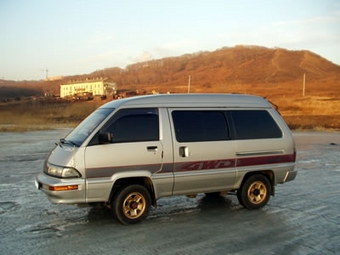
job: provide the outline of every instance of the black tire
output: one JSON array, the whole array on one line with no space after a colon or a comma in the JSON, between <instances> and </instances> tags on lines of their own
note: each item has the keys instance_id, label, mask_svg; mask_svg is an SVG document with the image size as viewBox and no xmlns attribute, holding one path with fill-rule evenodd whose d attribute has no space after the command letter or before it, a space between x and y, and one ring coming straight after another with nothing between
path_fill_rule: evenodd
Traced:
<instances>
[{"instance_id":1,"label":"black tire","mask_svg":"<svg viewBox=\"0 0 340 255\"><path fill-rule=\"evenodd\" d=\"M237 192L237 197L241 205L248 209L257 209L261 208L267 204L270 198L271 192L271 186L270 182L266 176L260 174L251 176L245 181Z\"/></svg>"},{"instance_id":2,"label":"black tire","mask_svg":"<svg viewBox=\"0 0 340 255\"><path fill-rule=\"evenodd\" d=\"M116 219L121 223L125 225L128 224L134 224L139 222L147 217L149 213L150 209L151 199L149 191L144 187L140 185L129 185L131 186L126 186L117 191L113 198L111 205L111 208Z\"/></svg>"},{"instance_id":3,"label":"black tire","mask_svg":"<svg viewBox=\"0 0 340 255\"><path fill-rule=\"evenodd\" d=\"M241 206L242 205L244 208L243 199L242 201L242 196L241 187L238 191L237 189L237 195L236 193L237 197L237 198Z\"/></svg>"}]
</instances>

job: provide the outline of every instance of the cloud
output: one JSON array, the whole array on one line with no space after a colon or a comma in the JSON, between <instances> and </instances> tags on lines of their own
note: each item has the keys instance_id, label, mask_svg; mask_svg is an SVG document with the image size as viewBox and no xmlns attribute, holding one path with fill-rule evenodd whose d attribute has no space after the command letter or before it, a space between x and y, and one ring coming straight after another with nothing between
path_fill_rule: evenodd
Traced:
<instances>
[{"instance_id":1,"label":"cloud","mask_svg":"<svg viewBox=\"0 0 340 255\"><path fill-rule=\"evenodd\" d=\"M274 23L274 26L278 27L282 26L286 27L287 26L300 26L311 27L315 25L319 26L336 25L338 26L340 21L340 12L338 13L334 13L334 15L330 16L320 16L309 18L297 20L292 20L282 21Z\"/></svg>"},{"instance_id":2,"label":"cloud","mask_svg":"<svg viewBox=\"0 0 340 255\"><path fill-rule=\"evenodd\" d=\"M218 35L220 40L224 41L224 44L230 45L243 44L260 45L270 47L282 47L292 49L313 49L317 47L324 47L328 45L340 45L340 33L338 32L340 28L340 15L334 15L332 16L322 16L297 20L289 20L277 22L266 26L250 30L245 30Z\"/></svg>"},{"instance_id":3,"label":"cloud","mask_svg":"<svg viewBox=\"0 0 340 255\"><path fill-rule=\"evenodd\" d=\"M186 40L181 40L177 41L167 42L160 46L156 47L152 50L155 54L157 58L162 58L172 56L182 55L182 54L194 52L200 50L198 47L197 42L194 40L184 39Z\"/></svg>"},{"instance_id":4,"label":"cloud","mask_svg":"<svg viewBox=\"0 0 340 255\"><path fill-rule=\"evenodd\" d=\"M153 57L151 53L147 51L143 51L143 53L141 55L134 57L131 58L131 61L136 62L143 62L148 61L153 59Z\"/></svg>"},{"instance_id":5,"label":"cloud","mask_svg":"<svg viewBox=\"0 0 340 255\"><path fill-rule=\"evenodd\" d=\"M279 22L273 25L273 29L280 38L282 43L289 46L293 46L301 48L318 47L324 47L328 45L340 45L340 35L339 31L340 27L340 18L339 14L334 16L322 16L300 20L295 20L289 21Z\"/></svg>"},{"instance_id":6,"label":"cloud","mask_svg":"<svg viewBox=\"0 0 340 255\"><path fill-rule=\"evenodd\" d=\"M171 57L184 54L188 52L192 52L196 50L196 52L199 48L195 49L196 42L192 40L181 40L179 41L167 42L159 46L154 47L137 53L133 56L127 57L131 64L132 63L142 62L149 61L155 59L160 59L166 57Z\"/></svg>"},{"instance_id":7,"label":"cloud","mask_svg":"<svg viewBox=\"0 0 340 255\"><path fill-rule=\"evenodd\" d=\"M77 69L74 67L78 66L82 67L83 72L92 72L99 69L102 69L110 67L117 67L124 68L126 64L122 60L121 52L118 50L114 50L108 51L102 50L102 51L84 56L78 58L73 61L73 63L68 63L73 69Z\"/></svg>"}]
</instances>

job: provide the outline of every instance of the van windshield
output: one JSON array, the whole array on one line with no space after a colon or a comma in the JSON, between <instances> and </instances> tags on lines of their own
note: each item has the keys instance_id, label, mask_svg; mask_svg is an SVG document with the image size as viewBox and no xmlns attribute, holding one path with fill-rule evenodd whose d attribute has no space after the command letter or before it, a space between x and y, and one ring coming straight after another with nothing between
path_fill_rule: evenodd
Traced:
<instances>
[{"instance_id":1,"label":"van windshield","mask_svg":"<svg viewBox=\"0 0 340 255\"><path fill-rule=\"evenodd\" d=\"M114 108L99 108L82 121L80 124L65 137L64 142L75 145L75 146L79 147L85 140L93 131L108 115L114 111Z\"/></svg>"}]
</instances>

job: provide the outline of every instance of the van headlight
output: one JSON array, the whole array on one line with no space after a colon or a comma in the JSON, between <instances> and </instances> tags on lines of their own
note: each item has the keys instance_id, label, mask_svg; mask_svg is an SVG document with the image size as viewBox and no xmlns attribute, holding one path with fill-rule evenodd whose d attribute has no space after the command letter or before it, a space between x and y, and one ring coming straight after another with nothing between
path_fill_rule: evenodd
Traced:
<instances>
[{"instance_id":1,"label":"van headlight","mask_svg":"<svg viewBox=\"0 0 340 255\"><path fill-rule=\"evenodd\" d=\"M67 167L63 167L54 165L47 163L45 168L44 171L46 174L57 177L62 178L76 178L81 177L81 175L75 168Z\"/></svg>"}]
</instances>

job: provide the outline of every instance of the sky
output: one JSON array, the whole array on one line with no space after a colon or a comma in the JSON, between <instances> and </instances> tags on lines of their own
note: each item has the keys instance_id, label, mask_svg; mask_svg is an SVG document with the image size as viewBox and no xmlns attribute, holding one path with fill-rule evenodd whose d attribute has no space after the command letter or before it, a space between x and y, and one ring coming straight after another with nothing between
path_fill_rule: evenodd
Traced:
<instances>
[{"instance_id":1,"label":"sky","mask_svg":"<svg viewBox=\"0 0 340 255\"><path fill-rule=\"evenodd\" d=\"M233 47L237 45L256 45L271 48L277 47L292 50L309 50L327 59L335 64L340 65L340 0L334 0L190 0L67 0L0 0L0 79L13 80L40 80L46 78L46 73L49 77L85 74L111 67L125 68L129 64L167 57L173 57L203 51L213 51L225 47Z\"/></svg>"}]
</instances>

